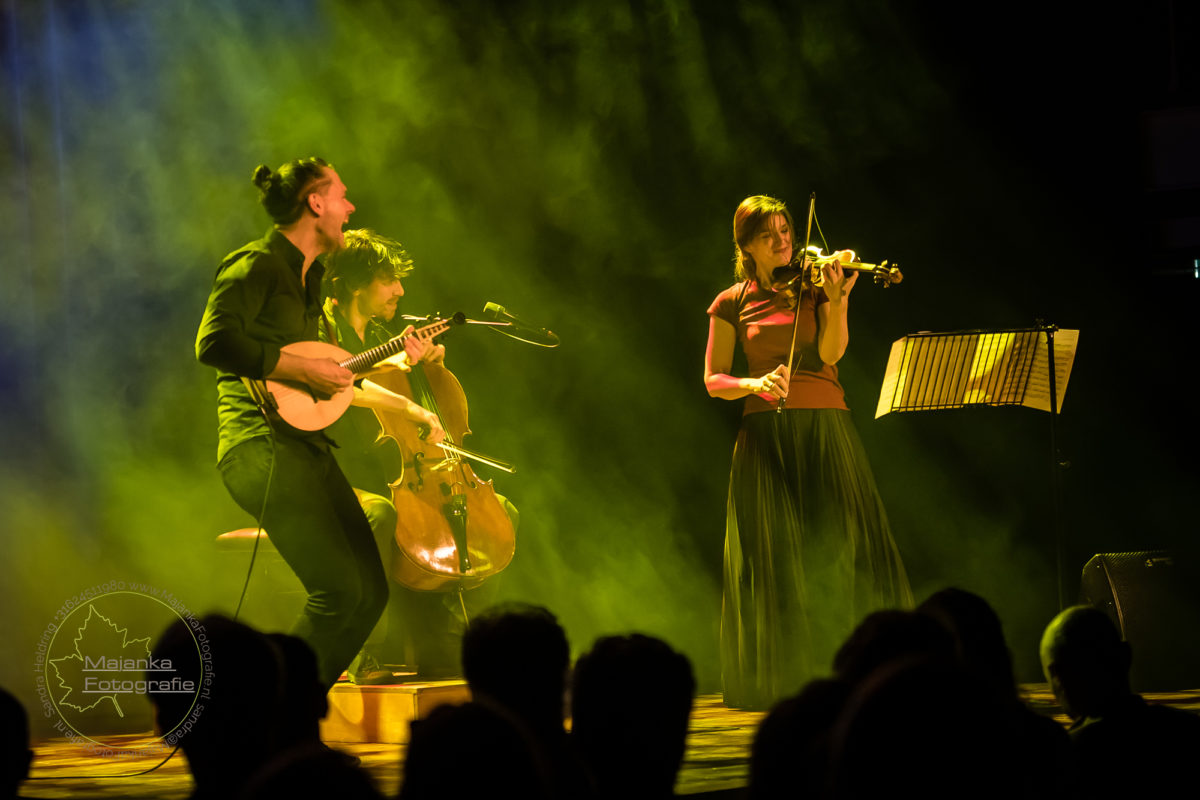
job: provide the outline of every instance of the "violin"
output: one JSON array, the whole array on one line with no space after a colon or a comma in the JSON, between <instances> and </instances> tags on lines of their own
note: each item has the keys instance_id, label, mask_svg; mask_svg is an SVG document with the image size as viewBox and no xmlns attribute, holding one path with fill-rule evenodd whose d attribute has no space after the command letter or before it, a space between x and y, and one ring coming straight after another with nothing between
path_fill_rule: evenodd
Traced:
<instances>
[{"instance_id":1,"label":"violin","mask_svg":"<svg viewBox=\"0 0 1200 800\"><path fill-rule=\"evenodd\" d=\"M396 542L399 550L390 568L392 578L406 587L420 591L458 591L473 588L507 568L515 553L515 529L489 481L478 478L468 460L479 460L510 472L512 467L463 448L461 442L469 432L466 395L456 377L441 364L423 363L413 365L410 372L393 370L375 375L370 380L398 394L403 394L437 416L446 436L442 443L427 442L428 426L417 426L398 412L375 409L385 437L394 440L399 448L403 465L401 475L389 485L397 514Z\"/></svg>"},{"instance_id":2,"label":"violin","mask_svg":"<svg viewBox=\"0 0 1200 800\"><path fill-rule=\"evenodd\" d=\"M899 284L903 279L903 274L896 265L889 266L887 259L877 265L860 262L853 250L846 250L827 255L815 246L810 246L806 257L798 259L794 257L792 263L772 270L772 289L778 291L793 287L798 280L802 285L822 286L824 282L822 267L836 261L841 262L842 270L868 273L872 275L874 283L887 287L891 285ZM847 253L851 256L849 262L842 257Z\"/></svg>"},{"instance_id":3,"label":"violin","mask_svg":"<svg viewBox=\"0 0 1200 800\"><path fill-rule=\"evenodd\" d=\"M903 281L903 275L896 265L889 266L886 260L877 265L863 263L857 260L857 255L851 250L838 251L831 254L824 254L820 248L810 245L793 254L792 263L773 269L771 287L778 292L783 292L789 308L797 308L801 292L807 287L820 287L824 285L824 274L821 267L838 261L843 272L850 271L871 273L875 283L886 287ZM799 315L793 324L792 341L787 363L792 365L795 354ZM777 413L781 413L786 406L786 398L779 398L776 407ZM810 204L810 224L813 209Z\"/></svg>"}]
</instances>

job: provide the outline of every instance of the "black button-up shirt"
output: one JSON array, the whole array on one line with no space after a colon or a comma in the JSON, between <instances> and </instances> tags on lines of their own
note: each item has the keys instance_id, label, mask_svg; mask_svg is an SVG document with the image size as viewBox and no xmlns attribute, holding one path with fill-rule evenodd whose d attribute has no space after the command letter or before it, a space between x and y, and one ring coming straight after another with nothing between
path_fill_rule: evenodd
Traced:
<instances>
[{"instance_id":1,"label":"black button-up shirt","mask_svg":"<svg viewBox=\"0 0 1200 800\"><path fill-rule=\"evenodd\" d=\"M234 446L252 437L269 434L270 430L241 378L262 379L276 367L282 346L304 340L315 340L321 311L320 289L325 267L315 260L301 282L304 255L279 230L271 229L264 238L248 244L225 257L218 269L195 342L198 361L217 369L219 443L218 461ZM311 437L316 443L325 441L323 434L298 434L288 427L287 433Z\"/></svg>"}]
</instances>

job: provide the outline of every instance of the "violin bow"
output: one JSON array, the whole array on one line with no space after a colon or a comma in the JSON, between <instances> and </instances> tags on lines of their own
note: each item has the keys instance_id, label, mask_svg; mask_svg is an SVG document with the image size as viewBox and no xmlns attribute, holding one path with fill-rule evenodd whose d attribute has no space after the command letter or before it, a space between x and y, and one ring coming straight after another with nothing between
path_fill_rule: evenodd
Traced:
<instances>
[{"instance_id":1,"label":"violin bow","mask_svg":"<svg viewBox=\"0 0 1200 800\"><path fill-rule=\"evenodd\" d=\"M793 329L790 348L786 364L789 376L789 391L791 381L792 363L795 353L798 334L798 324L799 316L798 312L799 300L799 295L797 294L794 314ZM801 266L808 257L812 225L815 213L815 191L810 194L810 202L807 215L805 238ZM778 399L776 412L781 414L784 409L787 400L786 396Z\"/></svg>"}]
</instances>

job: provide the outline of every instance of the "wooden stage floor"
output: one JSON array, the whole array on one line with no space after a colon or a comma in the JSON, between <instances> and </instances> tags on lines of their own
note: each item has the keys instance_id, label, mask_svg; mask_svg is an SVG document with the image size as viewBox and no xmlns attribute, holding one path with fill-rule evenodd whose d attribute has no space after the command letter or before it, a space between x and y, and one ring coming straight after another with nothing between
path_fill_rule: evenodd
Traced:
<instances>
[{"instance_id":1,"label":"wooden stage floor","mask_svg":"<svg viewBox=\"0 0 1200 800\"><path fill-rule=\"evenodd\" d=\"M131 776L151 768L162 758L150 758L121 762L89 754L80 747L65 740L51 740L34 743L36 753L31 779L22 785L20 796L32 798L187 798L193 787L182 752L148 775ZM698 696L692 715L685 758L677 786L678 794L695 795L710 793L732 795L747 782L750 748L756 728L764 713L726 709L718 695ZM359 756L385 796L394 796L400 782L405 751L404 744L334 744L337 748ZM1022 687L1027 700L1033 708L1066 725L1067 718L1061 714L1046 684L1030 684ZM1200 690L1145 695L1146 699L1200 713ZM139 737L128 737L130 747Z\"/></svg>"}]
</instances>

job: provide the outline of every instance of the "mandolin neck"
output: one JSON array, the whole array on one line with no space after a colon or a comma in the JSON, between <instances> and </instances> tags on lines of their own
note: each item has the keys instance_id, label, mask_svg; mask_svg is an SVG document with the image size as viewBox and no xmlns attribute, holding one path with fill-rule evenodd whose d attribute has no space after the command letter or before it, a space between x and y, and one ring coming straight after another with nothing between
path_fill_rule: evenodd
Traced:
<instances>
[{"instance_id":1,"label":"mandolin neck","mask_svg":"<svg viewBox=\"0 0 1200 800\"><path fill-rule=\"evenodd\" d=\"M340 365L357 375L366 372L379 362L403 350L408 337L398 336L383 344L365 351L342 361ZM419 338L429 338L437 335L448 329L452 323L448 320L440 320L429 325L416 330L410 335Z\"/></svg>"}]
</instances>

